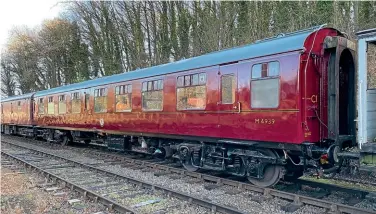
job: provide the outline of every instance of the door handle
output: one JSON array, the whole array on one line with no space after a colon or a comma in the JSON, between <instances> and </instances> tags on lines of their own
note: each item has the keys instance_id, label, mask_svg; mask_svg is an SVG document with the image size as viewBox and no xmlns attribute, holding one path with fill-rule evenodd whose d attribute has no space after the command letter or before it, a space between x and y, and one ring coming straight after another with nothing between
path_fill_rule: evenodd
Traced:
<instances>
[{"instance_id":1,"label":"door handle","mask_svg":"<svg viewBox=\"0 0 376 214\"><path fill-rule=\"evenodd\" d=\"M240 101L237 102L238 106L238 113L241 113L241 105Z\"/></svg>"}]
</instances>

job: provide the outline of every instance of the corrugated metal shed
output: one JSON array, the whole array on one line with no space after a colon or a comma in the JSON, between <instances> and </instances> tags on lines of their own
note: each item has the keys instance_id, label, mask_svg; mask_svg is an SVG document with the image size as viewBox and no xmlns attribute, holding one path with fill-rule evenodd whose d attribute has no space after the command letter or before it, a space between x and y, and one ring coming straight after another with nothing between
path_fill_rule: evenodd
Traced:
<instances>
[{"instance_id":1,"label":"corrugated metal shed","mask_svg":"<svg viewBox=\"0 0 376 214\"><path fill-rule=\"evenodd\" d=\"M374 141L376 138L376 89L370 89L368 90L367 91L367 141L370 142Z\"/></svg>"},{"instance_id":2,"label":"corrugated metal shed","mask_svg":"<svg viewBox=\"0 0 376 214\"><path fill-rule=\"evenodd\" d=\"M360 147L365 143L373 141L376 137L376 116L375 118L376 110L376 105L375 98L376 96L375 89L367 89L367 49L368 43L376 43L376 28L374 29L370 29L358 32L357 34L358 38L358 92L357 96L358 102L358 132L357 137Z\"/></svg>"},{"instance_id":3,"label":"corrugated metal shed","mask_svg":"<svg viewBox=\"0 0 376 214\"><path fill-rule=\"evenodd\" d=\"M270 55L302 49L304 45L305 39L313 32L320 28L318 27L311 28L283 35L280 35L272 38L263 40L249 45L229 49L207 54L200 56L179 61L152 67L115 75L105 77L87 81L80 83L63 86L38 92L35 95L36 97L41 96L86 88L107 84L110 84L118 82L166 74L174 72L195 69L202 68L234 61L237 61Z\"/></svg>"}]
</instances>

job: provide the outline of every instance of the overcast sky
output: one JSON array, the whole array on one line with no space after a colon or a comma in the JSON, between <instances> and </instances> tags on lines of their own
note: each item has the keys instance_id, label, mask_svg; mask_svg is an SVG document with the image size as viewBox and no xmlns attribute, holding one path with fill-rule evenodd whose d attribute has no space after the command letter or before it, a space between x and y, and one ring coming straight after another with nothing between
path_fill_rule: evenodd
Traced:
<instances>
[{"instance_id":1,"label":"overcast sky","mask_svg":"<svg viewBox=\"0 0 376 214\"><path fill-rule=\"evenodd\" d=\"M32 28L42 23L43 19L50 19L58 16L61 9L61 4L58 4L59 0L0 0L0 49L2 49L6 43L8 38L8 34L13 26L20 26L25 25Z\"/></svg>"}]
</instances>

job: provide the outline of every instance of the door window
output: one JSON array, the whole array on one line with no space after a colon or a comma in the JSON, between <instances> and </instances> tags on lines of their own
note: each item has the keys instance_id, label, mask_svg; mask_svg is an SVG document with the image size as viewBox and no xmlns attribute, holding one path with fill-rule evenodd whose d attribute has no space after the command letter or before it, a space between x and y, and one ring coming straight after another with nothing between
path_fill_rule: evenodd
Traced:
<instances>
[{"instance_id":1,"label":"door window","mask_svg":"<svg viewBox=\"0 0 376 214\"><path fill-rule=\"evenodd\" d=\"M223 75L221 78L221 98L222 104L233 104L235 101L236 83L234 74L230 74L228 75Z\"/></svg>"},{"instance_id":2,"label":"door window","mask_svg":"<svg viewBox=\"0 0 376 214\"><path fill-rule=\"evenodd\" d=\"M277 108L279 104L279 98L280 82L279 77L280 67L278 61L269 62L257 64L252 67L251 90L251 108Z\"/></svg>"}]
</instances>

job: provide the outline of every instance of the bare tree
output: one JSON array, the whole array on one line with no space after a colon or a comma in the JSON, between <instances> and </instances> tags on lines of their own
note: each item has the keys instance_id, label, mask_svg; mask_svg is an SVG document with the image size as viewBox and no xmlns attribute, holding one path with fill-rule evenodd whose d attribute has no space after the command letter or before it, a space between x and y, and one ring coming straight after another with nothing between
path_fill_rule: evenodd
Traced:
<instances>
[{"instance_id":1,"label":"bare tree","mask_svg":"<svg viewBox=\"0 0 376 214\"><path fill-rule=\"evenodd\" d=\"M11 96L15 95L16 88L16 84L15 77L9 62L3 57L2 56L0 65L1 81L1 90L2 94L7 96Z\"/></svg>"}]
</instances>

